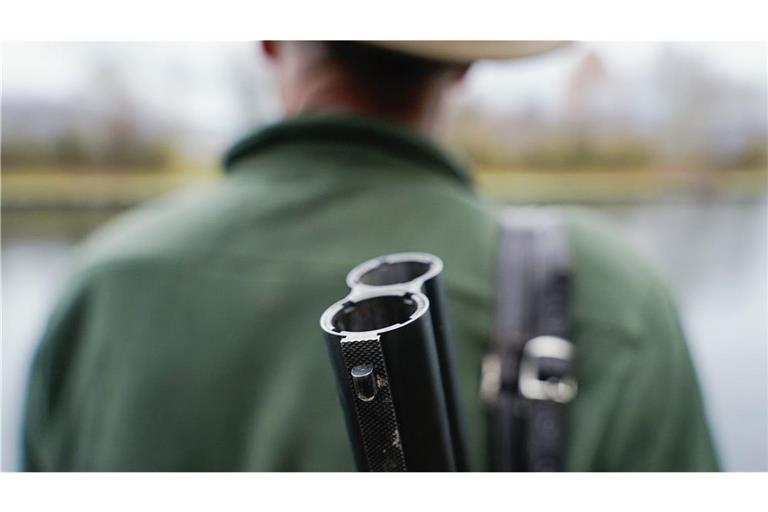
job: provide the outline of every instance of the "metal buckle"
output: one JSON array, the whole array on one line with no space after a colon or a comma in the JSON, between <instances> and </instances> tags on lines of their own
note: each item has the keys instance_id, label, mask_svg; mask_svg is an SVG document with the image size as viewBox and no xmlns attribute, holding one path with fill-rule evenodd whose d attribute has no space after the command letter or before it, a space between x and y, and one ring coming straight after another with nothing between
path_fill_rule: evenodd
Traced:
<instances>
[{"instance_id":1,"label":"metal buckle","mask_svg":"<svg viewBox=\"0 0 768 512\"><path fill-rule=\"evenodd\" d=\"M571 361L573 352L572 343L562 338L553 336L539 336L528 341L524 347L519 374L518 386L521 395L526 398L534 400L548 400L560 403L566 403L570 401L576 396L578 387L574 378L567 376L560 379L553 377L543 381L540 377L538 360L542 358L552 358Z\"/></svg>"},{"instance_id":2,"label":"metal buckle","mask_svg":"<svg viewBox=\"0 0 768 512\"><path fill-rule=\"evenodd\" d=\"M494 404L499 394L501 387L501 363L499 355L494 353L485 356L482 362L481 374L480 393L481 400L486 404Z\"/></svg>"}]
</instances>

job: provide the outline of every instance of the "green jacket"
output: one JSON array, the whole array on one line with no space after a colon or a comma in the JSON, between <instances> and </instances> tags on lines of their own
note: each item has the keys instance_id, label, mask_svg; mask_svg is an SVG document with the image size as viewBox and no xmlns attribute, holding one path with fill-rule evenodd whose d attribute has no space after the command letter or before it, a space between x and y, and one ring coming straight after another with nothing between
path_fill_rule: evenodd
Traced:
<instances>
[{"instance_id":1,"label":"green jacket","mask_svg":"<svg viewBox=\"0 0 768 512\"><path fill-rule=\"evenodd\" d=\"M346 294L345 275L353 266L372 257L394 252L423 251L439 255L445 262L444 275L466 412L473 469L489 470L485 420L478 393L481 359L487 349L492 319L498 227L494 211L473 193L466 173L430 143L399 128L352 116L317 116L291 120L264 129L240 141L226 157L226 174L214 184L161 199L121 217L83 244L78 265L48 325L34 363L29 389L24 438L26 468L33 470L210 470L354 470L351 452L318 319L325 308ZM568 468L576 471L715 470L717 466L698 385L671 297L652 272L613 236L602 221L581 210L567 215L575 279L572 338L577 350L578 397L570 404Z\"/></svg>"}]
</instances>

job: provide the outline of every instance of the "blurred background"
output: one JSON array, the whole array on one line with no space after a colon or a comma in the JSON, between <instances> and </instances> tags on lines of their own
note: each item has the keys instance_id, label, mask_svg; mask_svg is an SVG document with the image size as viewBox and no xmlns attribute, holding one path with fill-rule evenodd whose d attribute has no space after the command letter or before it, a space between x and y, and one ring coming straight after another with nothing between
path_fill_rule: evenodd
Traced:
<instances>
[{"instance_id":1,"label":"blurred background","mask_svg":"<svg viewBox=\"0 0 768 512\"><path fill-rule=\"evenodd\" d=\"M500 205L527 203L585 204L608 215L627 238L672 284L678 300L725 470L768 470L768 239L768 204L766 45L762 43L583 43L541 58L517 62L480 62L471 69L463 88L454 95L440 127L440 138L470 164L479 188ZM2 46L2 469L18 469L19 425L28 365L43 324L66 274L74 246L95 228L123 210L171 190L217 178L222 151L244 133L280 117L273 82L256 43L10 43Z\"/></svg>"}]
</instances>

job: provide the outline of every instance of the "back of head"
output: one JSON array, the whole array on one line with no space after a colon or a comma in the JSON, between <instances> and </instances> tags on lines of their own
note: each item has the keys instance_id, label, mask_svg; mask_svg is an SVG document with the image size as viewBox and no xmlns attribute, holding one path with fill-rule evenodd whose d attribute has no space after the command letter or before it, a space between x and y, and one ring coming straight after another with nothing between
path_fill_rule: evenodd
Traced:
<instances>
[{"instance_id":1,"label":"back of head","mask_svg":"<svg viewBox=\"0 0 768 512\"><path fill-rule=\"evenodd\" d=\"M394 107L405 104L417 98L430 84L444 77L459 76L465 68L463 65L417 57L360 42L350 41L328 41L322 43L326 50L328 57L358 83L360 87L379 100Z\"/></svg>"},{"instance_id":2,"label":"back of head","mask_svg":"<svg viewBox=\"0 0 768 512\"><path fill-rule=\"evenodd\" d=\"M429 124L443 94L462 77L468 65L422 58L357 41L286 41L282 42L265 42L265 51L278 68L277 73L286 114L290 116L309 112L339 110L363 114L417 127L423 127Z\"/></svg>"}]
</instances>

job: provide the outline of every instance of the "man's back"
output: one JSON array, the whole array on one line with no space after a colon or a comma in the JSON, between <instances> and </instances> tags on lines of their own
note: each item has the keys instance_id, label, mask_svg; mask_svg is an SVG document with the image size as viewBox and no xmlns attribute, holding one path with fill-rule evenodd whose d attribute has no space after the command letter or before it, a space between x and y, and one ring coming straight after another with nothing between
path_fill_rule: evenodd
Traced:
<instances>
[{"instance_id":1,"label":"man's back","mask_svg":"<svg viewBox=\"0 0 768 512\"><path fill-rule=\"evenodd\" d=\"M474 195L462 170L428 143L394 127L358 118L337 116L299 119L275 126L242 141L228 155L228 175L209 188L176 195L130 214L95 237L83 250L82 264L52 319L33 371L26 435L28 468L47 470L352 470L352 457L318 320L323 309L346 294L344 278L348 269L369 258L393 252L424 251L444 259L446 291L468 424L473 469L488 469L485 417L478 395L480 361L488 346L493 312L497 230L495 214ZM573 320L580 394L570 408L569 470L715 469L715 462L696 383L674 310L665 290L642 265L589 218L575 212L569 216L570 242L576 281Z\"/></svg>"}]
</instances>

